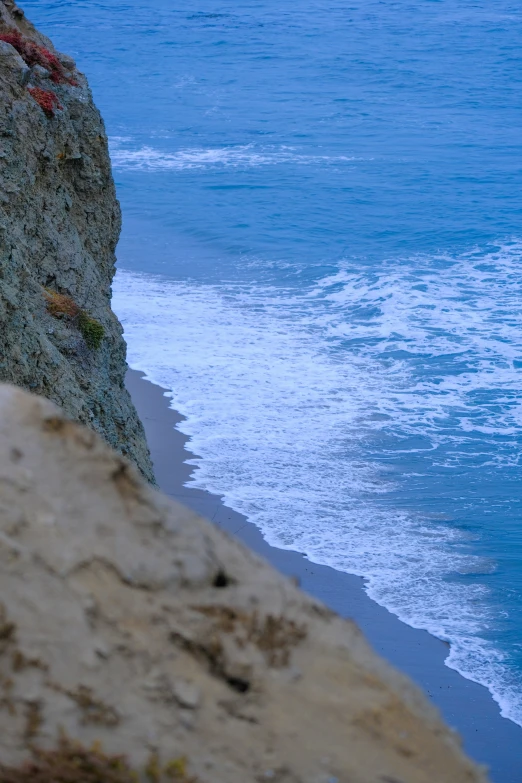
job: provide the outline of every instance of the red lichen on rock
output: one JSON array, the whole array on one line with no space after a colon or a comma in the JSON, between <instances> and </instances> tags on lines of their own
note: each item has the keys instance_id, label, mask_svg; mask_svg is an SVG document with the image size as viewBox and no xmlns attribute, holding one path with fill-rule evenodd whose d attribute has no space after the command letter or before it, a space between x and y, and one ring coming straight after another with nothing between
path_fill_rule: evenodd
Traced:
<instances>
[{"instance_id":1,"label":"red lichen on rock","mask_svg":"<svg viewBox=\"0 0 522 783\"><path fill-rule=\"evenodd\" d=\"M49 118L54 116L55 109L63 109L63 106L61 105L57 96L54 92L41 89L42 88L28 88L29 92Z\"/></svg>"},{"instance_id":2,"label":"red lichen on rock","mask_svg":"<svg viewBox=\"0 0 522 783\"><path fill-rule=\"evenodd\" d=\"M77 82L66 74L64 67L56 55L44 47L24 37L16 29L9 32L0 34L0 40L9 44L14 47L27 65L31 66L40 65L51 73L49 77L54 83L67 83L77 87Z\"/></svg>"}]
</instances>

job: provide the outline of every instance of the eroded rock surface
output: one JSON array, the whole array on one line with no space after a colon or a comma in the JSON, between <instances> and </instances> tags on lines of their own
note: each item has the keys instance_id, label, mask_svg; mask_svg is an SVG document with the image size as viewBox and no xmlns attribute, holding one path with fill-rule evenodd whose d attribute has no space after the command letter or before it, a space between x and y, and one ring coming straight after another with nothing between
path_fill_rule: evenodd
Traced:
<instances>
[{"instance_id":1,"label":"eroded rock surface","mask_svg":"<svg viewBox=\"0 0 522 783\"><path fill-rule=\"evenodd\" d=\"M10 0L0 0L0 35L26 47L22 57L14 44L0 40L0 378L54 400L71 416L95 429L113 446L133 460L148 479L153 476L143 430L124 385L125 349L121 327L110 307L111 287L115 260L114 251L120 231L120 213L111 172L106 133L84 76L77 71L72 59L55 52L50 41L38 33ZM69 307L49 308L49 298L57 294L70 297ZM103 335L97 347L94 330Z\"/></svg>"},{"instance_id":2,"label":"eroded rock surface","mask_svg":"<svg viewBox=\"0 0 522 783\"><path fill-rule=\"evenodd\" d=\"M269 781L280 783L476 783L486 778L461 752L459 742L416 688L373 653L356 627L332 614L223 533L147 485L128 462L107 447L95 433L68 420L54 404L13 387L0 384L0 762L14 765L27 757L30 744L52 748L62 731L87 745L100 740L108 753L125 753L139 770L152 758L157 766L185 755L191 776L200 783L241 783Z\"/></svg>"}]
</instances>

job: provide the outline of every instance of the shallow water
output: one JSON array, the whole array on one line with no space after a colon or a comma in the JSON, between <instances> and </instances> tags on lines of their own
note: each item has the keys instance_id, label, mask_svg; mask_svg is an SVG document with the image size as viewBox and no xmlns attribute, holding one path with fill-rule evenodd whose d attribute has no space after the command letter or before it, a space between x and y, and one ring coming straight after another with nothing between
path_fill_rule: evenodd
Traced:
<instances>
[{"instance_id":1,"label":"shallow water","mask_svg":"<svg viewBox=\"0 0 522 783\"><path fill-rule=\"evenodd\" d=\"M506 716L522 725L522 542L520 460L522 351L521 98L522 11L508 0L399 2L295 0L287 11L272 0L199 0L188 10L167 0L152 0L145 9L137 0L25 0L26 11L87 73L110 134L114 169L125 218L114 304L124 323L131 363L171 390L197 455L196 485L224 495L227 502L259 525L271 543L305 551L313 560L368 577L369 594L413 626L425 628L452 643L448 664L489 688Z\"/></svg>"}]
</instances>

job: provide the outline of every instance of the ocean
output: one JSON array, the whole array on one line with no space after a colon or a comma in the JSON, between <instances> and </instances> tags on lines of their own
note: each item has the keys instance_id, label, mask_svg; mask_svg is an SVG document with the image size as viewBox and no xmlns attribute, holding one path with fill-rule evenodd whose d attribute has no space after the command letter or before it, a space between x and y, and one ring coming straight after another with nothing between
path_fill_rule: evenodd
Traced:
<instances>
[{"instance_id":1,"label":"ocean","mask_svg":"<svg viewBox=\"0 0 522 783\"><path fill-rule=\"evenodd\" d=\"M182 425L196 455L193 485L218 494L257 525L271 544L304 552L313 561L365 577L368 594L413 627L425 629L450 643L447 664L490 690L504 716L522 725L522 488L520 473L522 350L522 97L522 8L509 0L294 0L288 7L273 0L197 0L189 5L166 0L24 0L27 13L88 76L109 133L115 178L125 217L113 303L125 329L130 364L172 392L172 405L187 418Z\"/></svg>"}]
</instances>

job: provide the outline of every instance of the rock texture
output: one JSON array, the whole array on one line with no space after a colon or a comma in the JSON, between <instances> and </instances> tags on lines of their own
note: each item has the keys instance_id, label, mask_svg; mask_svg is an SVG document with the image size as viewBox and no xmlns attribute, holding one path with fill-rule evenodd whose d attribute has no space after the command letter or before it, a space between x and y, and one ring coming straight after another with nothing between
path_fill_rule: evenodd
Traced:
<instances>
[{"instance_id":1,"label":"rock texture","mask_svg":"<svg viewBox=\"0 0 522 783\"><path fill-rule=\"evenodd\" d=\"M15 765L27 756L29 746L52 747L62 731L88 745L99 740L107 752L127 754L137 769L149 768L149 780L160 780L157 771L171 760L186 757L192 783L240 783L268 781L291 783L485 783L485 775L462 755L458 740L414 686L372 653L356 627L332 614L223 533L147 485L127 461L107 447L95 433L65 418L58 406L13 387L0 384L0 762Z\"/></svg>"},{"instance_id":2,"label":"rock texture","mask_svg":"<svg viewBox=\"0 0 522 783\"><path fill-rule=\"evenodd\" d=\"M37 63L30 67L11 44L0 40L0 377L56 401L70 416L100 432L109 443L137 463L143 474L151 480L152 470L143 431L123 382L126 366L122 329L110 307L111 283L114 272L114 251L120 231L120 213L112 178L105 130L84 76L76 71L73 60L59 53L55 71ZM10 0L0 0L0 35L18 34L56 56L50 41L38 33ZM104 335L97 349L87 342L77 313L49 313L48 298L55 293L68 295L79 310L103 326ZM51 95L51 110L45 110L46 103Z\"/></svg>"}]
</instances>

